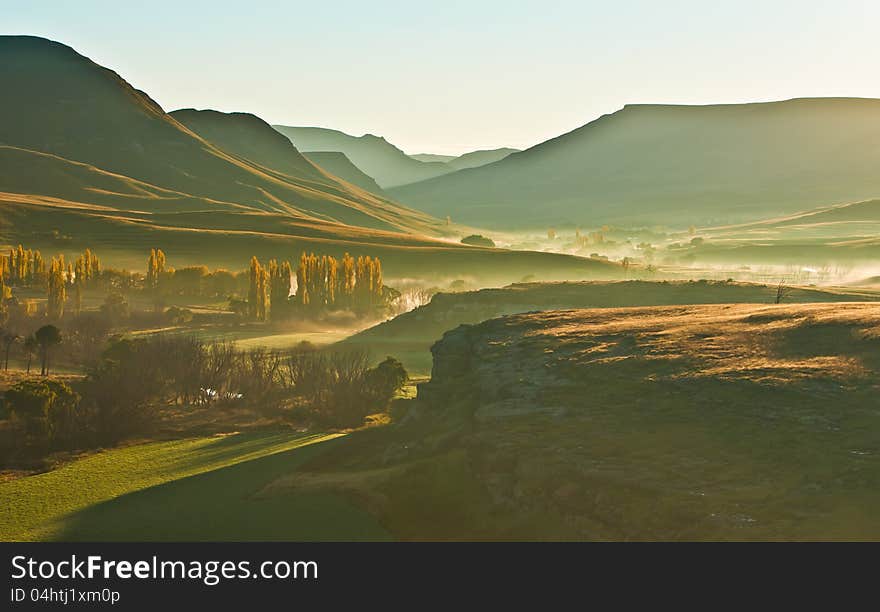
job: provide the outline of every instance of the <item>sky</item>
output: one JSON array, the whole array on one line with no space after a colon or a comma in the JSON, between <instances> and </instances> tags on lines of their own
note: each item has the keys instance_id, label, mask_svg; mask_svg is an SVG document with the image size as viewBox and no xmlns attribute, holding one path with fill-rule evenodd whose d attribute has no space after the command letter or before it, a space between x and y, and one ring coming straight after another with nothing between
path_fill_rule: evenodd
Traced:
<instances>
[{"instance_id":1,"label":"sky","mask_svg":"<svg viewBox=\"0 0 880 612\"><path fill-rule=\"evenodd\" d=\"M707 2L703 0L518 1L514 0L373 1L172 1L127 2L116 0L0 0L0 33L38 35L68 44L98 63L113 69L169 110L188 107L251 112L274 124L329 127L356 135L370 133L383 136L408 153L459 154L470 150L508 146L523 149L571 130L629 103L729 103L820 96L880 97L880 44L875 29L880 20L880 2L863 0L748 0Z\"/></svg>"}]
</instances>

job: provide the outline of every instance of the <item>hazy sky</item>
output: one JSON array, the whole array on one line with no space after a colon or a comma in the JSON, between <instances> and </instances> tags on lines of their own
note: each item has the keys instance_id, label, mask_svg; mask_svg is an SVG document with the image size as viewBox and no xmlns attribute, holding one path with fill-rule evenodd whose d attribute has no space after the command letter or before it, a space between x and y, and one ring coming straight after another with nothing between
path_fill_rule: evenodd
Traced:
<instances>
[{"instance_id":1,"label":"hazy sky","mask_svg":"<svg viewBox=\"0 0 880 612\"><path fill-rule=\"evenodd\" d=\"M266 0L198 2L155 0L139 3L116 0L0 0L0 32L37 34L64 42L146 91L167 110L185 107L252 112L272 123L331 127L358 135L368 132L381 135L410 153L457 153L472 149L505 146L524 148L572 129L630 102L707 103L781 99L802 96L847 96L880 97L880 40L875 29L880 21L880 3L876 0L775 0L558 1L474 0L346 1L320 0L275 2Z\"/></svg>"}]
</instances>

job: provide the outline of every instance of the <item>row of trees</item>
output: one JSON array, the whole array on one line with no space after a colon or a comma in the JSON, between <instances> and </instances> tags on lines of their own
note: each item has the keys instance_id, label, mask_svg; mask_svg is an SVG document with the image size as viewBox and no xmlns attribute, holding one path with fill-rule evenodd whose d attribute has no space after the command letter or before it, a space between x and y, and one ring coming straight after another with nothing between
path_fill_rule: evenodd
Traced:
<instances>
[{"instance_id":1,"label":"row of trees","mask_svg":"<svg viewBox=\"0 0 880 612\"><path fill-rule=\"evenodd\" d=\"M89 288L102 288L111 293L123 293L140 288L152 298L157 312L163 309L165 296L176 295L227 297L233 307L254 320L282 320L296 314L312 314L335 310L350 310L362 315L388 306L397 293L384 286L381 261L378 257L364 256L353 257L347 253L339 260L332 256L302 253L295 272L289 261L269 260L265 266L254 256L247 271L236 273L220 269L210 272L206 266L193 266L175 269L167 265L166 254L160 249L150 249L145 275L103 267L97 255L88 249L69 262L62 253L50 259L47 266L40 252L19 246L0 258L0 319L4 318L10 306L19 307L12 293L12 286L34 286L37 282L46 289L46 317L51 321L60 321L68 310L77 316L82 312L84 291ZM246 300L235 297L246 293ZM32 312L29 303L26 315Z\"/></svg>"},{"instance_id":2,"label":"row of trees","mask_svg":"<svg viewBox=\"0 0 880 612\"><path fill-rule=\"evenodd\" d=\"M294 313L293 307L297 307L300 311L319 312L330 310L350 309L363 314L388 303L390 292L383 284L381 260L377 257L361 256L355 258L346 253L340 261L331 256L302 252L296 272L296 292L292 292L292 267L288 261L279 262L272 258L265 267L254 255L250 261L247 315L254 320L283 319Z\"/></svg>"},{"instance_id":3,"label":"row of trees","mask_svg":"<svg viewBox=\"0 0 880 612\"><path fill-rule=\"evenodd\" d=\"M46 263L39 250L25 249L20 243L17 247L11 248L8 254L0 256L0 278L7 286L41 286L49 280ZM97 255L92 253L90 249L86 249L83 253L77 256L74 264L65 266L63 255L59 255L57 259L61 261L61 267L67 281L72 283L74 278L78 278L85 283L90 283L98 279L101 274L101 262Z\"/></svg>"},{"instance_id":4,"label":"row of trees","mask_svg":"<svg viewBox=\"0 0 880 612\"><path fill-rule=\"evenodd\" d=\"M10 285L28 285L42 282L45 278L45 263L39 250L25 249L20 243L17 248L10 249L9 254L0 256L0 276Z\"/></svg>"},{"instance_id":5,"label":"row of trees","mask_svg":"<svg viewBox=\"0 0 880 612\"><path fill-rule=\"evenodd\" d=\"M355 259L346 252L340 262L331 256L302 253L297 271L297 285L296 300L300 305L331 309L338 308L366 309L383 301L383 283L381 262L378 257L360 256Z\"/></svg>"}]
</instances>

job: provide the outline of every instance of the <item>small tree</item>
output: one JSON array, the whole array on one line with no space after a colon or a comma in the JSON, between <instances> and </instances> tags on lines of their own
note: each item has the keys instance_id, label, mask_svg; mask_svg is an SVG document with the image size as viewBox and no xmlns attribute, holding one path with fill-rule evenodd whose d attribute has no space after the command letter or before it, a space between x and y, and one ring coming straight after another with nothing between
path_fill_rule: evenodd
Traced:
<instances>
[{"instance_id":1,"label":"small tree","mask_svg":"<svg viewBox=\"0 0 880 612\"><path fill-rule=\"evenodd\" d=\"M408 379L408 374L401 362L393 357L389 356L375 368L368 370L365 375L366 387L375 400L381 407L385 406L406 383Z\"/></svg>"},{"instance_id":2,"label":"small tree","mask_svg":"<svg viewBox=\"0 0 880 612\"><path fill-rule=\"evenodd\" d=\"M779 304L783 302L788 296L790 292L790 288L785 285L783 281L781 281L777 286L776 290L774 303Z\"/></svg>"},{"instance_id":3,"label":"small tree","mask_svg":"<svg viewBox=\"0 0 880 612\"><path fill-rule=\"evenodd\" d=\"M3 334L2 339L5 353L4 366L4 371L8 371L9 357L10 352L12 345L20 340L20 336L12 331L7 331Z\"/></svg>"},{"instance_id":4,"label":"small tree","mask_svg":"<svg viewBox=\"0 0 880 612\"><path fill-rule=\"evenodd\" d=\"M63 446L75 441L76 437L82 430L78 417L79 396L66 384L55 381L44 381L27 380L18 383L5 392L4 398L12 414L23 421L26 433L31 436L33 441L53 447Z\"/></svg>"},{"instance_id":5,"label":"small tree","mask_svg":"<svg viewBox=\"0 0 880 612\"><path fill-rule=\"evenodd\" d=\"M41 359L41 375L46 377L49 373L50 363L50 354L51 348L61 343L62 337L60 330L55 326L50 324L42 327L36 331L34 335L40 349Z\"/></svg>"},{"instance_id":6,"label":"small tree","mask_svg":"<svg viewBox=\"0 0 880 612\"><path fill-rule=\"evenodd\" d=\"M39 344L34 335L30 335L23 341L23 349L27 359L26 370L28 374L30 373L32 361L39 351Z\"/></svg>"}]
</instances>

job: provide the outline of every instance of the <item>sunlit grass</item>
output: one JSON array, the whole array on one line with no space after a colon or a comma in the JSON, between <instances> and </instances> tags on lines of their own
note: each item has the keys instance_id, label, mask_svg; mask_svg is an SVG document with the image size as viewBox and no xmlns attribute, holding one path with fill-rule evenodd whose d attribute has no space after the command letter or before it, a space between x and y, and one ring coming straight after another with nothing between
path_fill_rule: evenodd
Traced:
<instances>
[{"instance_id":1,"label":"sunlit grass","mask_svg":"<svg viewBox=\"0 0 880 612\"><path fill-rule=\"evenodd\" d=\"M384 531L368 516L337 495L291 496L267 504L254 500L252 495L269 481L291 471L323 449L337 434L262 433L200 438L149 443L100 452L47 473L17 479L0 484L0 540L213 540L269 539L292 540L323 539L384 539Z\"/></svg>"}]
</instances>

